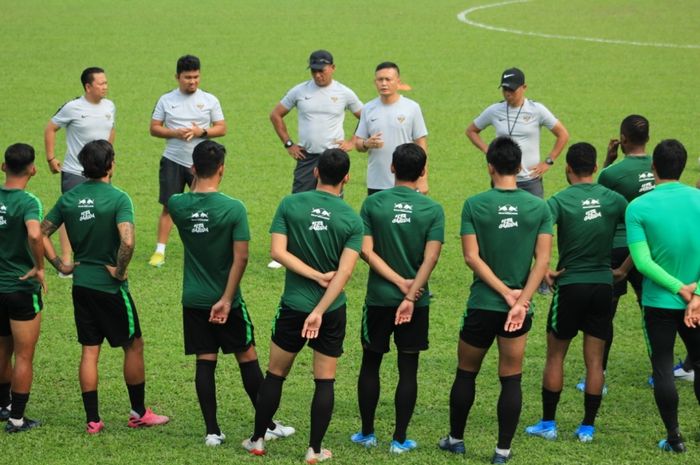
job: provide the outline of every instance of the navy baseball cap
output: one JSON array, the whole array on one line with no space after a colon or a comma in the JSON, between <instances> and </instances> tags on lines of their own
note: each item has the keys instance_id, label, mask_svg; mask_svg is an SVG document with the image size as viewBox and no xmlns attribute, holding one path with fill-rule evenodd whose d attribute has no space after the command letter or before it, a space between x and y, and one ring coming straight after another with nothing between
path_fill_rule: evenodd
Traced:
<instances>
[{"instance_id":1,"label":"navy baseball cap","mask_svg":"<svg viewBox=\"0 0 700 465\"><path fill-rule=\"evenodd\" d=\"M514 90L525 84L525 78L524 74L520 69L516 68L509 68L502 73L501 78L501 82L499 87Z\"/></svg>"},{"instance_id":2,"label":"navy baseball cap","mask_svg":"<svg viewBox=\"0 0 700 465\"><path fill-rule=\"evenodd\" d=\"M309 64L308 68L315 70L323 70L325 66L333 64L333 57L331 53L325 50L317 50L312 53L309 58Z\"/></svg>"}]
</instances>

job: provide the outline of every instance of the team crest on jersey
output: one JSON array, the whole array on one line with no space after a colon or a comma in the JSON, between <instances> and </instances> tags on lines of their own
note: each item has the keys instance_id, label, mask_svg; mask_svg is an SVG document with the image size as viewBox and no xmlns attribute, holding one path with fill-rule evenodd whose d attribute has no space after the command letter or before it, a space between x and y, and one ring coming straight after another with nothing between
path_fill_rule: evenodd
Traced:
<instances>
[{"instance_id":1,"label":"team crest on jersey","mask_svg":"<svg viewBox=\"0 0 700 465\"><path fill-rule=\"evenodd\" d=\"M404 115L399 115L397 118L397 122L398 120L399 124L403 124L405 122L406 118Z\"/></svg>"},{"instance_id":2,"label":"team crest on jersey","mask_svg":"<svg viewBox=\"0 0 700 465\"><path fill-rule=\"evenodd\" d=\"M112 115L108 113L106 114L105 115L105 116L108 121L111 120L112 116Z\"/></svg>"},{"instance_id":3,"label":"team crest on jersey","mask_svg":"<svg viewBox=\"0 0 700 465\"><path fill-rule=\"evenodd\" d=\"M0 226L3 226L7 224L7 221L4 215L7 214L7 209L5 205L4 204L0 204Z\"/></svg>"},{"instance_id":4,"label":"team crest on jersey","mask_svg":"<svg viewBox=\"0 0 700 465\"><path fill-rule=\"evenodd\" d=\"M582 208L585 210L584 221L590 221L602 217L602 213L599 210L601 206L598 199L589 198L582 201Z\"/></svg>"},{"instance_id":5,"label":"team crest on jersey","mask_svg":"<svg viewBox=\"0 0 700 465\"><path fill-rule=\"evenodd\" d=\"M392 224L400 224L411 223L412 206L411 204L399 202L394 204L393 210L395 215L392 221Z\"/></svg>"},{"instance_id":6,"label":"team crest on jersey","mask_svg":"<svg viewBox=\"0 0 700 465\"><path fill-rule=\"evenodd\" d=\"M200 111L204 109L205 105L203 103L199 103L197 104L196 105L196 106Z\"/></svg>"},{"instance_id":7,"label":"team crest on jersey","mask_svg":"<svg viewBox=\"0 0 700 465\"><path fill-rule=\"evenodd\" d=\"M89 198L84 198L86 199L80 199L78 202L78 207L81 208L90 208L94 207L94 200Z\"/></svg>"},{"instance_id":8,"label":"team crest on jersey","mask_svg":"<svg viewBox=\"0 0 700 465\"><path fill-rule=\"evenodd\" d=\"M501 215L518 215L518 208L519 207L508 204L497 207L499 208L498 209L498 214Z\"/></svg>"},{"instance_id":9,"label":"team crest on jersey","mask_svg":"<svg viewBox=\"0 0 700 465\"><path fill-rule=\"evenodd\" d=\"M527 113L522 115L522 119L525 123L529 123L532 120L533 116L532 114Z\"/></svg>"},{"instance_id":10,"label":"team crest on jersey","mask_svg":"<svg viewBox=\"0 0 700 465\"><path fill-rule=\"evenodd\" d=\"M190 218L193 223L191 233L197 234L208 233L209 229L207 228L205 223L209 221L208 213L203 211L197 211L192 213Z\"/></svg>"},{"instance_id":11,"label":"team crest on jersey","mask_svg":"<svg viewBox=\"0 0 700 465\"><path fill-rule=\"evenodd\" d=\"M337 96L334 96L330 97L330 98L333 103L337 103L338 99L338 97Z\"/></svg>"}]
</instances>

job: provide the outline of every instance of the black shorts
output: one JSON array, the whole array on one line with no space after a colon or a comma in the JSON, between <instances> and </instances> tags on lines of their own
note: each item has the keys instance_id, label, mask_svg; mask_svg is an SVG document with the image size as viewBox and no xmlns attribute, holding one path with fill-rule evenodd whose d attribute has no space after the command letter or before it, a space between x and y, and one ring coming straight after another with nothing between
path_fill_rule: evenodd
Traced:
<instances>
[{"instance_id":1,"label":"black shorts","mask_svg":"<svg viewBox=\"0 0 700 465\"><path fill-rule=\"evenodd\" d=\"M364 348L373 352L386 353L390 351L390 335L394 333L394 341L399 352L416 352L427 350L429 345L428 337L429 329L429 306L419 307L414 308L413 316L409 323L395 325L396 307L374 306L364 305L363 310L361 328L361 343Z\"/></svg>"},{"instance_id":2,"label":"black shorts","mask_svg":"<svg viewBox=\"0 0 700 465\"><path fill-rule=\"evenodd\" d=\"M111 347L126 347L136 338L141 338L141 331L136 307L130 293L122 289L113 294L79 286L73 286L72 291L74 310L74 314L79 343L88 346L101 345L106 337Z\"/></svg>"},{"instance_id":3,"label":"black shorts","mask_svg":"<svg viewBox=\"0 0 700 465\"><path fill-rule=\"evenodd\" d=\"M627 293L627 282L629 282L635 292L638 301L641 302L643 276L639 272L634 265L629 272L625 279L613 285L613 297L619 297ZM629 255L629 249L625 247L612 248L611 259L611 268L618 268L625 260Z\"/></svg>"},{"instance_id":4,"label":"black shorts","mask_svg":"<svg viewBox=\"0 0 700 465\"><path fill-rule=\"evenodd\" d=\"M183 307L183 324L185 355L218 353L220 348L224 354L244 352L255 345L254 334L254 329L245 304L242 300L240 306L232 307L225 325L209 323L210 310Z\"/></svg>"},{"instance_id":5,"label":"black shorts","mask_svg":"<svg viewBox=\"0 0 700 465\"><path fill-rule=\"evenodd\" d=\"M159 203L166 206L169 199L172 195L184 192L185 185L191 187L194 177L191 168L186 167L164 157L162 157L160 162L159 177Z\"/></svg>"},{"instance_id":6,"label":"black shorts","mask_svg":"<svg viewBox=\"0 0 700 465\"><path fill-rule=\"evenodd\" d=\"M460 339L466 343L478 348L488 349L492 344L496 336L506 338L515 338L528 333L532 325L532 314L528 312L522 326L519 330L512 332L507 332L504 328L508 313L506 312L468 308L463 316L462 326L460 333Z\"/></svg>"},{"instance_id":7,"label":"black shorts","mask_svg":"<svg viewBox=\"0 0 700 465\"><path fill-rule=\"evenodd\" d=\"M294 171L293 185L292 188L292 193L296 193L316 190L317 180L313 173L314 168L317 166L318 160L320 153L309 153L304 150L305 158L298 160Z\"/></svg>"},{"instance_id":8,"label":"black shorts","mask_svg":"<svg viewBox=\"0 0 700 465\"><path fill-rule=\"evenodd\" d=\"M11 335L11 331L10 320L21 321L29 321L33 320L43 307L43 304L40 292L33 293L27 292L12 292L10 293L0 293L0 337L7 337Z\"/></svg>"},{"instance_id":9,"label":"black shorts","mask_svg":"<svg viewBox=\"0 0 700 465\"><path fill-rule=\"evenodd\" d=\"M87 178L80 175L75 174L61 171L61 192L65 193L77 186L87 181Z\"/></svg>"},{"instance_id":10,"label":"black shorts","mask_svg":"<svg viewBox=\"0 0 700 465\"><path fill-rule=\"evenodd\" d=\"M547 322L547 331L552 333L557 339L566 340L573 339L577 334L579 330L588 335L608 341L610 335L612 316L611 304L612 300L612 285L606 284L590 284L572 284L560 286L555 286Z\"/></svg>"},{"instance_id":11,"label":"black shorts","mask_svg":"<svg viewBox=\"0 0 700 465\"><path fill-rule=\"evenodd\" d=\"M346 306L343 305L337 309L324 314L318 337L314 339L306 339L301 336L304 323L310 313L293 310L287 307L280 306L274 320L272 330L272 341L279 347L288 352L295 353L299 352L308 341L308 346L321 354L336 358L343 354L343 343L345 335L346 319Z\"/></svg>"}]
</instances>

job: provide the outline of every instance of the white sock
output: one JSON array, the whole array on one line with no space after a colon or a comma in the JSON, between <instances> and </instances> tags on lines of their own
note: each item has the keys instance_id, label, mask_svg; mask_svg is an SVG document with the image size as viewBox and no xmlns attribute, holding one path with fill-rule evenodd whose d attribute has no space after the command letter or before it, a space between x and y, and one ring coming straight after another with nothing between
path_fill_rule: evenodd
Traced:
<instances>
[{"instance_id":1,"label":"white sock","mask_svg":"<svg viewBox=\"0 0 700 465\"><path fill-rule=\"evenodd\" d=\"M453 438L450 434L448 437L449 444L453 445L464 441L457 439Z\"/></svg>"},{"instance_id":2,"label":"white sock","mask_svg":"<svg viewBox=\"0 0 700 465\"><path fill-rule=\"evenodd\" d=\"M495 451L496 453L502 456L504 456L506 457L510 455L510 449L500 449L497 447L496 446Z\"/></svg>"},{"instance_id":3,"label":"white sock","mask_svg":"<svg viewBox=\"0 0 700 465\"><path fill-rule=\"evenodd\" d=\"M18 427L22 425L24 422L24 418L18 419L10 418L9 420L13 425Z\"/></svg>"},{"instance_id":4,"label":"white sock","mask_svg":"<svg viewBox=\"0 0 700 465\"><path fill-rule=\"evenodd\" d=\"M165 254L166 244L162 243L157 243L155 252L158 253Z\"/></svg>"}]
</instances>

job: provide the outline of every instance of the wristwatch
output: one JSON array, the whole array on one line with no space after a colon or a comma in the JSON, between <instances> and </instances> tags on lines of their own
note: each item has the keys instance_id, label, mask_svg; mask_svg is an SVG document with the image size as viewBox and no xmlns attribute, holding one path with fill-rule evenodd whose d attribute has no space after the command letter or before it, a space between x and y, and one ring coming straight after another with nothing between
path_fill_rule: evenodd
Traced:
<instances>
[{"instance_id":1,"label":"wristwatch","mask_svg":"<svg viewBox=\"0 0 700 465\"><path fill-rule=\"evenodd\" d=\"M293 146L294 144L294 142L290 139L289 139L283 143L285 148L289 148Z\"/></svg>"},{"instance_id":2,"label":"wristwatch","mask_svg":"<svg viewBox=\"0 0 700 465\"><path fill-rule=\"evenodd\" d=\"M208 136L208 132L207 129L203 129L202 132L201 136L199 137L204 138Z\"/></svg>"},{"instance_id":3,"label":"wristwatch","mask_svg":"<svg viewBox=\"0 0 700 465\"><path fill-rule=\"evenodd\" d=\"M544 161L546 164L552 166L554 164L554 160L550 157L548 156Z\"/></svg>"}]
</instances>

